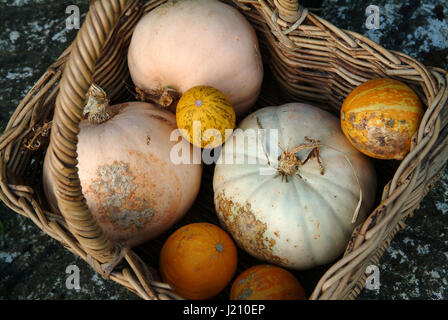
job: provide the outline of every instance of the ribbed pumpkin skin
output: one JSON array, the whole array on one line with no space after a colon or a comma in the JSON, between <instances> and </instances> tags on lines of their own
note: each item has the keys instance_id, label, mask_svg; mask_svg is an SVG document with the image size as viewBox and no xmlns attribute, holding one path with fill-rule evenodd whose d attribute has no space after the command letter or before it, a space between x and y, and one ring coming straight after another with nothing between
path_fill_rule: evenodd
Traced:
<instances>
[{"instance_id":1,"label":"ribbed pumpkin skin","mask_svg":"<svg viewBox=\"0 0 448 320\"><path fill-rule=\"evenodd\" d=\"M305 300L306 298L304 289L297 279L288 271L280 267L269 265L257 265L245 270L235 279L232 285L230 295L230 300Z\"/></svg>"},{"instance_id":2,"label":"ribbed pumpkin skin","mask_svg":"<svg viewBox=\"0 0 448 320\"><path fill-rule=\"evenodd\" d=\"M179 129L184 129L185 131L181 130L182 135L189 141L198 147L207 148L214 148L220 146L230 135L236 124L236 115L232 104L228 98L220 91L210 86L196 86L186 91L182 96L177 105L176 114L177 125ZM220 134L213 133L210 129L218 130ZM226 129L230 129L230 133L226 138ZM200 128L194 125L200 124ZM206 134L211 133L215 137Z\"/></svg>"},{"instance_id":3,"label":"ribbed pumpkin skin","mask_svg":"<svg viewBox=\"0 0 448 320\"><path fill-rule=\"evenodd\" d=\"M424 112L421 102L415 92L407 85L397 80L384 78L385 79L374 79L366 82L354 89L346 98L341 109L341 124L343 132L349 140L358 150L371 157L381 159L403 159L409 151L412 137L417 130Z\"/></svg>"},{"instance_id":4,"label":"ribbed pumpkin skin","mask_svg":"<svg viewBox=\"0 0 448 320\"><path fill-rule=\"evenodd\" d=\"M235 274L237 265L237 249L231 237L223 230L217 226L209 223L194 223L182 227L173 233L164 244L161 251L159 268L163 280L173 286L174 291L186 299L207 299L216 295L227 286Z\"/></svg>"},{"instance_id":5,"label":"ribbed pumpkin skin","mask_svg":"<svg viewBox=\"0 0 448 320\"><path fill-rule=\"evenodd\" d=\"M239 247L259 259L280 266L293 269L306 269L331 262L343 252L356 224L362 221L370 210L375 197L376 183L375 171L368 158L352 147L341 131L339 119L327 112L309 105L297 103L260 109L245 118L239 125L232 136L224 145L214 171L213 183L215 208L219 219L229 232ZM275 174L264 174L270 169L279 167L279 157L282 153L281 149L275 150L279 142L282 148L287 148L289 143L291 149L305 142L305 137L318 140L330 147L321 146L320 155L325 172L321 175L318 163L315 159L298 168L298 175L292 176L286 181ZM351 222L359 200L360 185L363 192L363 199L356 223ZM267 139L262 139L263 134L249 134L250 131L257 133L259 126L266 130ZM296 153L304 161L310 150L302 150ZM271 132L278 132L279 141L269 139ZM346 156L351 162L359 179L359 187L351 165L347 162ZM269 154L269 164L265 154Z\"/></svg>"}]
</instances>

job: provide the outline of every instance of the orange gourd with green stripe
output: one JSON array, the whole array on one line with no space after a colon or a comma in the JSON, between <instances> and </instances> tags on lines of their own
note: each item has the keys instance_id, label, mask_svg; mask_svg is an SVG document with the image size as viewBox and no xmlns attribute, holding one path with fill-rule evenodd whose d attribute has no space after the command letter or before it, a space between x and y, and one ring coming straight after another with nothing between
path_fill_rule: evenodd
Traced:
<instances>
[{"instance_id":1,"label":"orange gourd with green stripe","mask_svg":"<svg viewBox=\"0 0 448 320\"><path fill-rule=\"evenodd\" d=\"M215 148L220 146L231 134L236 124L236 117L234 108L227 96L217 89L210 86L196 86L186 91L179 100L176 110L176 117L177 125L183 137L199 148Z\"/></svg>"},{"instance_id":2,"label":"orange gourd with green stripe","mask_svg":"<svg viewBox=\"0 0 448 320\"><path fill-rule=\"evenodd\" d=\"M232 285L230 295L230 300L305 300L306 298L304 289L297 279L288 271L280 267L271 265L263 265L265 264L251 267L240 274L235 280Z\"/></svg>"},{"instance_id":3,"label":"orange gourd with green stripe","mask_svg":"<svg viewBox=\"0 0 448 320\"><path fill-rule=\"evenodd\" d=\"M341 109L341 124L343 132L354 147L368 156L379 159L403 159L409 151L412 137L418 129L421 120L424 112L422 105L416 93L408 86L402 82L392 79L381 78L368 81L355 88L346 98Z\"/></svg>"}]
</instances>

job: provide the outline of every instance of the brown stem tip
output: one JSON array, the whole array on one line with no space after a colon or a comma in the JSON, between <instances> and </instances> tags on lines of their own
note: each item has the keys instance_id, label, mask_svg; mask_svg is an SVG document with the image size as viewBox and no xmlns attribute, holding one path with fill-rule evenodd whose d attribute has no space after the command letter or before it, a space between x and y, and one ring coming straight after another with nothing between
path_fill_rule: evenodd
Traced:
<instances>
[{"instance_id":1,"label":"brown stem tip","mask_svg":"<svg viewBox=\"0 0 448 320\"><path fill-rule=\"evenodd\" d=\"M174 88L170 87L159 88L161 89L151 90L144 90L136 87L137 96L136 94L136 99L140 101L149 102L154 103L164 108L168 108L175 104L179 99L180 95Z\"/></svg>"},{"instance_id":2,"label":"brown stem tip","mask_svg":"<svg viewBox=\"0 0 448 320\"><path fill-rule=\"evenodd\" d=\"M109 100L105 91L96 84L92 84L88 91L86 96L87 100L83 112L83 116L87 117L87 118L91 123L100 124L110 119L113 114L110 108Z\"/></svg>"},{"instance_id":3,"label":"brown stem tip","mask_svg":"<svg viewBox=\"0 0 448 320\"><path fill-rule=\"evenodd\" d=\"M322 146L319 140L315 140L305 137L306 142L295 147L291 150L289 150L289 146L283 152L279 158L279 164L278 171L282 177L282 181L284 178L288 183L288 177L296 174L298 170L299 166L303 166L311 159L316 158L320 169L320 174L323 175L324 173L324 169L320 157L320 146ZM308 155L304 161L301 160L296 153L301 150L305 150L307 149L311 149Z\"/></svg>"}]
</instances>

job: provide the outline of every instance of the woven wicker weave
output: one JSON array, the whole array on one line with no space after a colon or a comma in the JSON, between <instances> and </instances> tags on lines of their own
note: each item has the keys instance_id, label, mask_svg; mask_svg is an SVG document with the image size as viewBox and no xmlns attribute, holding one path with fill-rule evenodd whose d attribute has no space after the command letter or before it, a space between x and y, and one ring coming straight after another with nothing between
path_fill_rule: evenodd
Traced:
<instances>
[{"instance_id":1,"label":"woven wicker weave","mask_svg":"<svg viewBox=\"0 0 448 320\"><path fill-rule=\"evenodd\" d=\"M144 14L166 1L112 0L92 0L88 15L75 40L32 88L17 107L0 139L1 198L12 210L29 218L46 233L89 263L103 277L114 280L145 299L171 299L181 298L172 293L168 285L159 281L157 274L157 257L163 238L132 250L111 242L103 233L87 208L82 192L76 168L76 148L78 129L87 90L95 82L107 92L112 103L132 98L129 93L132 86L127 68L126 53L135 24ZM270 80L266 82L257 107L278 103L296 101L314 102L337 114L344 98L354 87L372 78L387 77L398 79L410 85L419 95L426 108L418 133L413 139L411 151L402 162L380 165L377 169L384 180L376 208L363 223L356 228L343 256L333 264L319 269L319 275L310 291L309 299L354 299L366 283L366 266L377 263L397 231L403 228L405 219L415 210L444 167L448 155L447 120L448 77L446 71L425 66L403 53L387 50L361 35L338 28L300 6L296 0L254 0L250 1L225 1L242 11L257 31ZM212 171L207 170L200 196L182 223L207 220L216 223L210 182ZM57 197L61 215L51 211L42 191L42 162L45 152L49 153L57 189ZM240 253L240 271L254 261Z\"/></svg>"}]
</instances>

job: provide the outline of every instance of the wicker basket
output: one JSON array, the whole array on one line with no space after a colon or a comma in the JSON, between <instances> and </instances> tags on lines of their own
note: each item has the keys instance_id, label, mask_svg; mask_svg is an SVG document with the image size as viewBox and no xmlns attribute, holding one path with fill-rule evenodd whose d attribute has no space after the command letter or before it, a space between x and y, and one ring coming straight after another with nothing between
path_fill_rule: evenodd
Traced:
<instances>
[{"instance_id":1,"label":"wicker basket","mask_svg":"<svg viewBox=\"0 0 448 320\"><path fill-rule=\"evenodd\" d=\"M135 24L144 14L165 1L112 0L92 0L88 15L75 40L32 88L17 107L0 139L1 198L12 210L29 218L46 233L60 242L69 250L83 258L103 277L116 281L144 299L176 299L169 286L161 282L157 272L158 254L165 238L161 237L146 244L132 249L121 247L106 237L88 210L82 192L76 168L76 148L78 129L87 90L95 82L107 92L112 103L125 101L134 98L130 93L132 85L127 68L126 53ZM332 265L319 267L305 274L298 274L309 294L309 299L354 299L365 285L366 267L377 262L394 236L404 225L404 220L415 210L433 183L440 175L448 157L447 118L448 79L446 71L425 66L403 53L387 50L361 35L338 28L300 6L296 0L273 0L229 1L230 5L238 7L256 29L260 41L264 62L267 66L264 87L257 107L293 101L317 102L337 114L344 98L353 88L367 80L378 77L391 77L407 83L418 93L426 108L418 133L413 138L411 152L400 162L376 162L377 171L382 179L377 206L364 223L356 228L343 256ZM216 223L211 185L213 171L210 167L205 169L201 190L196 202L181 224L204 220ZM45 152L49 153L55 172L58 202L62 215L51 211L42 191L42 162ZM238 271L241 271L256 261L240 250ZM226 291L217 298L228 298Z\"/></svg>"}]
</instances>

